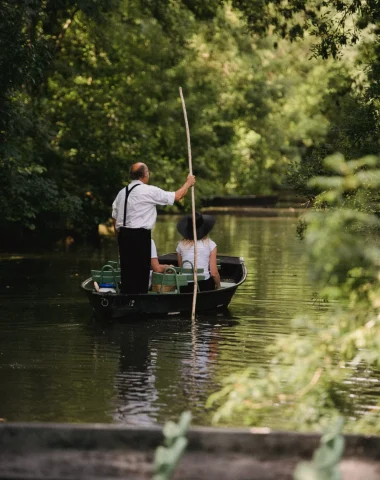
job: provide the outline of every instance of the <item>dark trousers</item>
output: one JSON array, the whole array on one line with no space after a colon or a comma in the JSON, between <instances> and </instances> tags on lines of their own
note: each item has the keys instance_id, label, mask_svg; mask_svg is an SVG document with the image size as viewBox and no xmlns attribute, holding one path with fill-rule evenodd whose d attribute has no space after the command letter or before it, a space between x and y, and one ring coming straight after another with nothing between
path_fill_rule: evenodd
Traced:
<instances>
[{"instance_id":1,"label":"dark trousers","mask_svg":"<svg viewBox=\"0 0 380 480\"><path fill-rule=\"evenodd\" d=\"M149 286L149 278L151 259L151 231L142 228L134 229L124 227L119 229L118 238L119 253L121 272L121 293L128 294L138 294L140 293L147 294Z\"/></svg>"},{"instance_id":2,"label":"dark trousers","mask_svg":"<svg viewBox=\"0 0 380 480\"><path fill-rule=\"evenodd\" d=\"M198 284L200 292L214 290L215 288L215 283L212 277L208 278L210 279L198 281ZM193 293L194 289L194 285L192 281L191 283L188 283L188 285L183 287L180 287L180 293Z\"/></svg>"}]
</instances>

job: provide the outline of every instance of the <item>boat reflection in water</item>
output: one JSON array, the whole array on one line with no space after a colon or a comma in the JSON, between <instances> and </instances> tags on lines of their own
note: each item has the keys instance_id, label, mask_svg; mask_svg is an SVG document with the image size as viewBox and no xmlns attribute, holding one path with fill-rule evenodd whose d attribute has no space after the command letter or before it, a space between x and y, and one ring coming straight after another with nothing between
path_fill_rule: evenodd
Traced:
<instances>
[{"instance_id":1,"label":"boat reflection in water","mask_svg":"<svg viewBox=\"0 0 380 480\"><path fill-rule=\"evenodd\" d=\"M119 354L118 369L114 379L115 397L110 406L112 410L107 413L115 423L130 425L146 426L164 422L169 418L175 419L184 409L190 409L198 418L203 416L207 418L210 414L200 410L208 395L217 390L219 386L215 381L219 343L223 338L222 330L226 327L230 328L239 324L237 320L232 318L227 308L223 313L218 313L211 316L198 315L195 322L191 323L189 315L179 315L162 318L151 318L147 320L132 320L125 324L112 324L104 326L94 321L91 327L96 343L108 344L113 350L120 349ZM178 354L173 356L176 349ZM168 404L170 413L168 418Z\"/></svg>"}]
</instances>

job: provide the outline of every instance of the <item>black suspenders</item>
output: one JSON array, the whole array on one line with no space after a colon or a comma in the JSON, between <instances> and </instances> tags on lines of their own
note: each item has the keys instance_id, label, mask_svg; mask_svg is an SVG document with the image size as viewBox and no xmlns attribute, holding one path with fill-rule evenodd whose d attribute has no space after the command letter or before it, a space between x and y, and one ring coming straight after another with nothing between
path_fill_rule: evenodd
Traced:
<instances>
[{"instance_id":1,"label":"black suspenders","mask_svg":"<svg viewBox=\"0 0 380 480\"><path fill-rule=\"evenodd\" d=\"M124 228L126 225L126 220L127 204L128 198L133 189L142 184L139 183L133 186L132 186L130 190L128 190L128 187L125 187L125 198L124 209L123 226Z\"/></svg>"}]
</instances>

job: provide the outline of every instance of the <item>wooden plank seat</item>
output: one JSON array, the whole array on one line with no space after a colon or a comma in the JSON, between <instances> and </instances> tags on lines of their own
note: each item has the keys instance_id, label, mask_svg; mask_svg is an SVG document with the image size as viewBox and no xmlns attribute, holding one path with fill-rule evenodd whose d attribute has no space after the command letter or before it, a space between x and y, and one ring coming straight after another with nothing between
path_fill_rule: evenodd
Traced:
<instances>
[{"instance_id":1,"label":"wooden plank seat","mask_svg":"<svg viewBox=\"0 0 380 480\"><path fill-rule=\"evenodd\" d=\"M193 281L194 276L193 275L193 271L191 268L175 267L177 273L183 275L185 275L188 281ZM197 268L197 277L198 281L204 280L205 279L205 275L201 275L204 273L204 269L203 268L199 268L198 270Z\"/></svg>"},{"instance_id":2,"label":"wooden plank seat","mask_svg":"<svg viewBox=\"0 0 380 480\"><path fill-rule=\"evenodd\" d=\"M110 273L102 274L102 272L97 270L91 270L91 272L92 280L95 281L100 284L101 283L110 283L121 282L121 276L120 272Z\"/></svg>"},{"instance_id":3,"label":"wooden plank seat","mask_svg":"<svg viewBox=\"0 0 380 480\"><path fill-rule=\"evenodd\" d=\"M191 268L178 267L174 267L177 273L181 273L186 274L193 273L193 269ZM204 273L204 269L202 268L198 268L197 271L198 274L200 274Z\"/></svg>"},{"instance_id":4,"label":"wooden plank seat","mask_svg":"<svg viewBox=\"0 0 380 480\"><path fill-rule=\"evenodd\" d=\"M107 261L107 264L105 265L109 265L116 270L120 269L120 263L117 261Z\"/></svg>"},{"instance_id":5,"label":"wooden plank seat","mask_svg":"<svg viewBox=\"0 0 380 480\"><path fill-rule=\"evenodd\" d=\"M192 262L188 260L185 260L182 265L181 267L174 267L177 273L182 274L187 276L188 281L193 281L194 277L194 268ZM204 270L203 268L197 268L197 280L200 281L205 279ZM199 292L199 287L198 290Z\"/></svg>"}]
</instances>

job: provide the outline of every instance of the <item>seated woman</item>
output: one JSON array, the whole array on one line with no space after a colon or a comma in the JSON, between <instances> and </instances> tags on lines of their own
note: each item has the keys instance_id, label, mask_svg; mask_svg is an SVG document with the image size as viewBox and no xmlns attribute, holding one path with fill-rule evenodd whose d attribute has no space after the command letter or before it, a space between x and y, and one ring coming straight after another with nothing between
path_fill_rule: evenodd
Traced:
<instances>
[{"instance_id":1,"label":"seated woman","mask_svg":"<svg viewBox=\"0 0 380 480\"><path fill-rule=\"evenodd\" d=\"M208 237L209 232L211 231L215 223L215 217L211 215L203 215L197 212L196 213L197 252L197 269L203 268L205 279L198 282L200 291L212 290L220 288L220 278L217 266L217 247L215 242ZM179 220L177 224L177 230L184 237L178 244L176 251L178 260L178 265L181 266L185 261L190 261L194 266L194 239L193 232L192 215L187 215ZM193 282L189 282L189 286L181 287L181 293L193 292ZM183 266L191 268L187 262Z\"/></svg>"}]
</instances>

